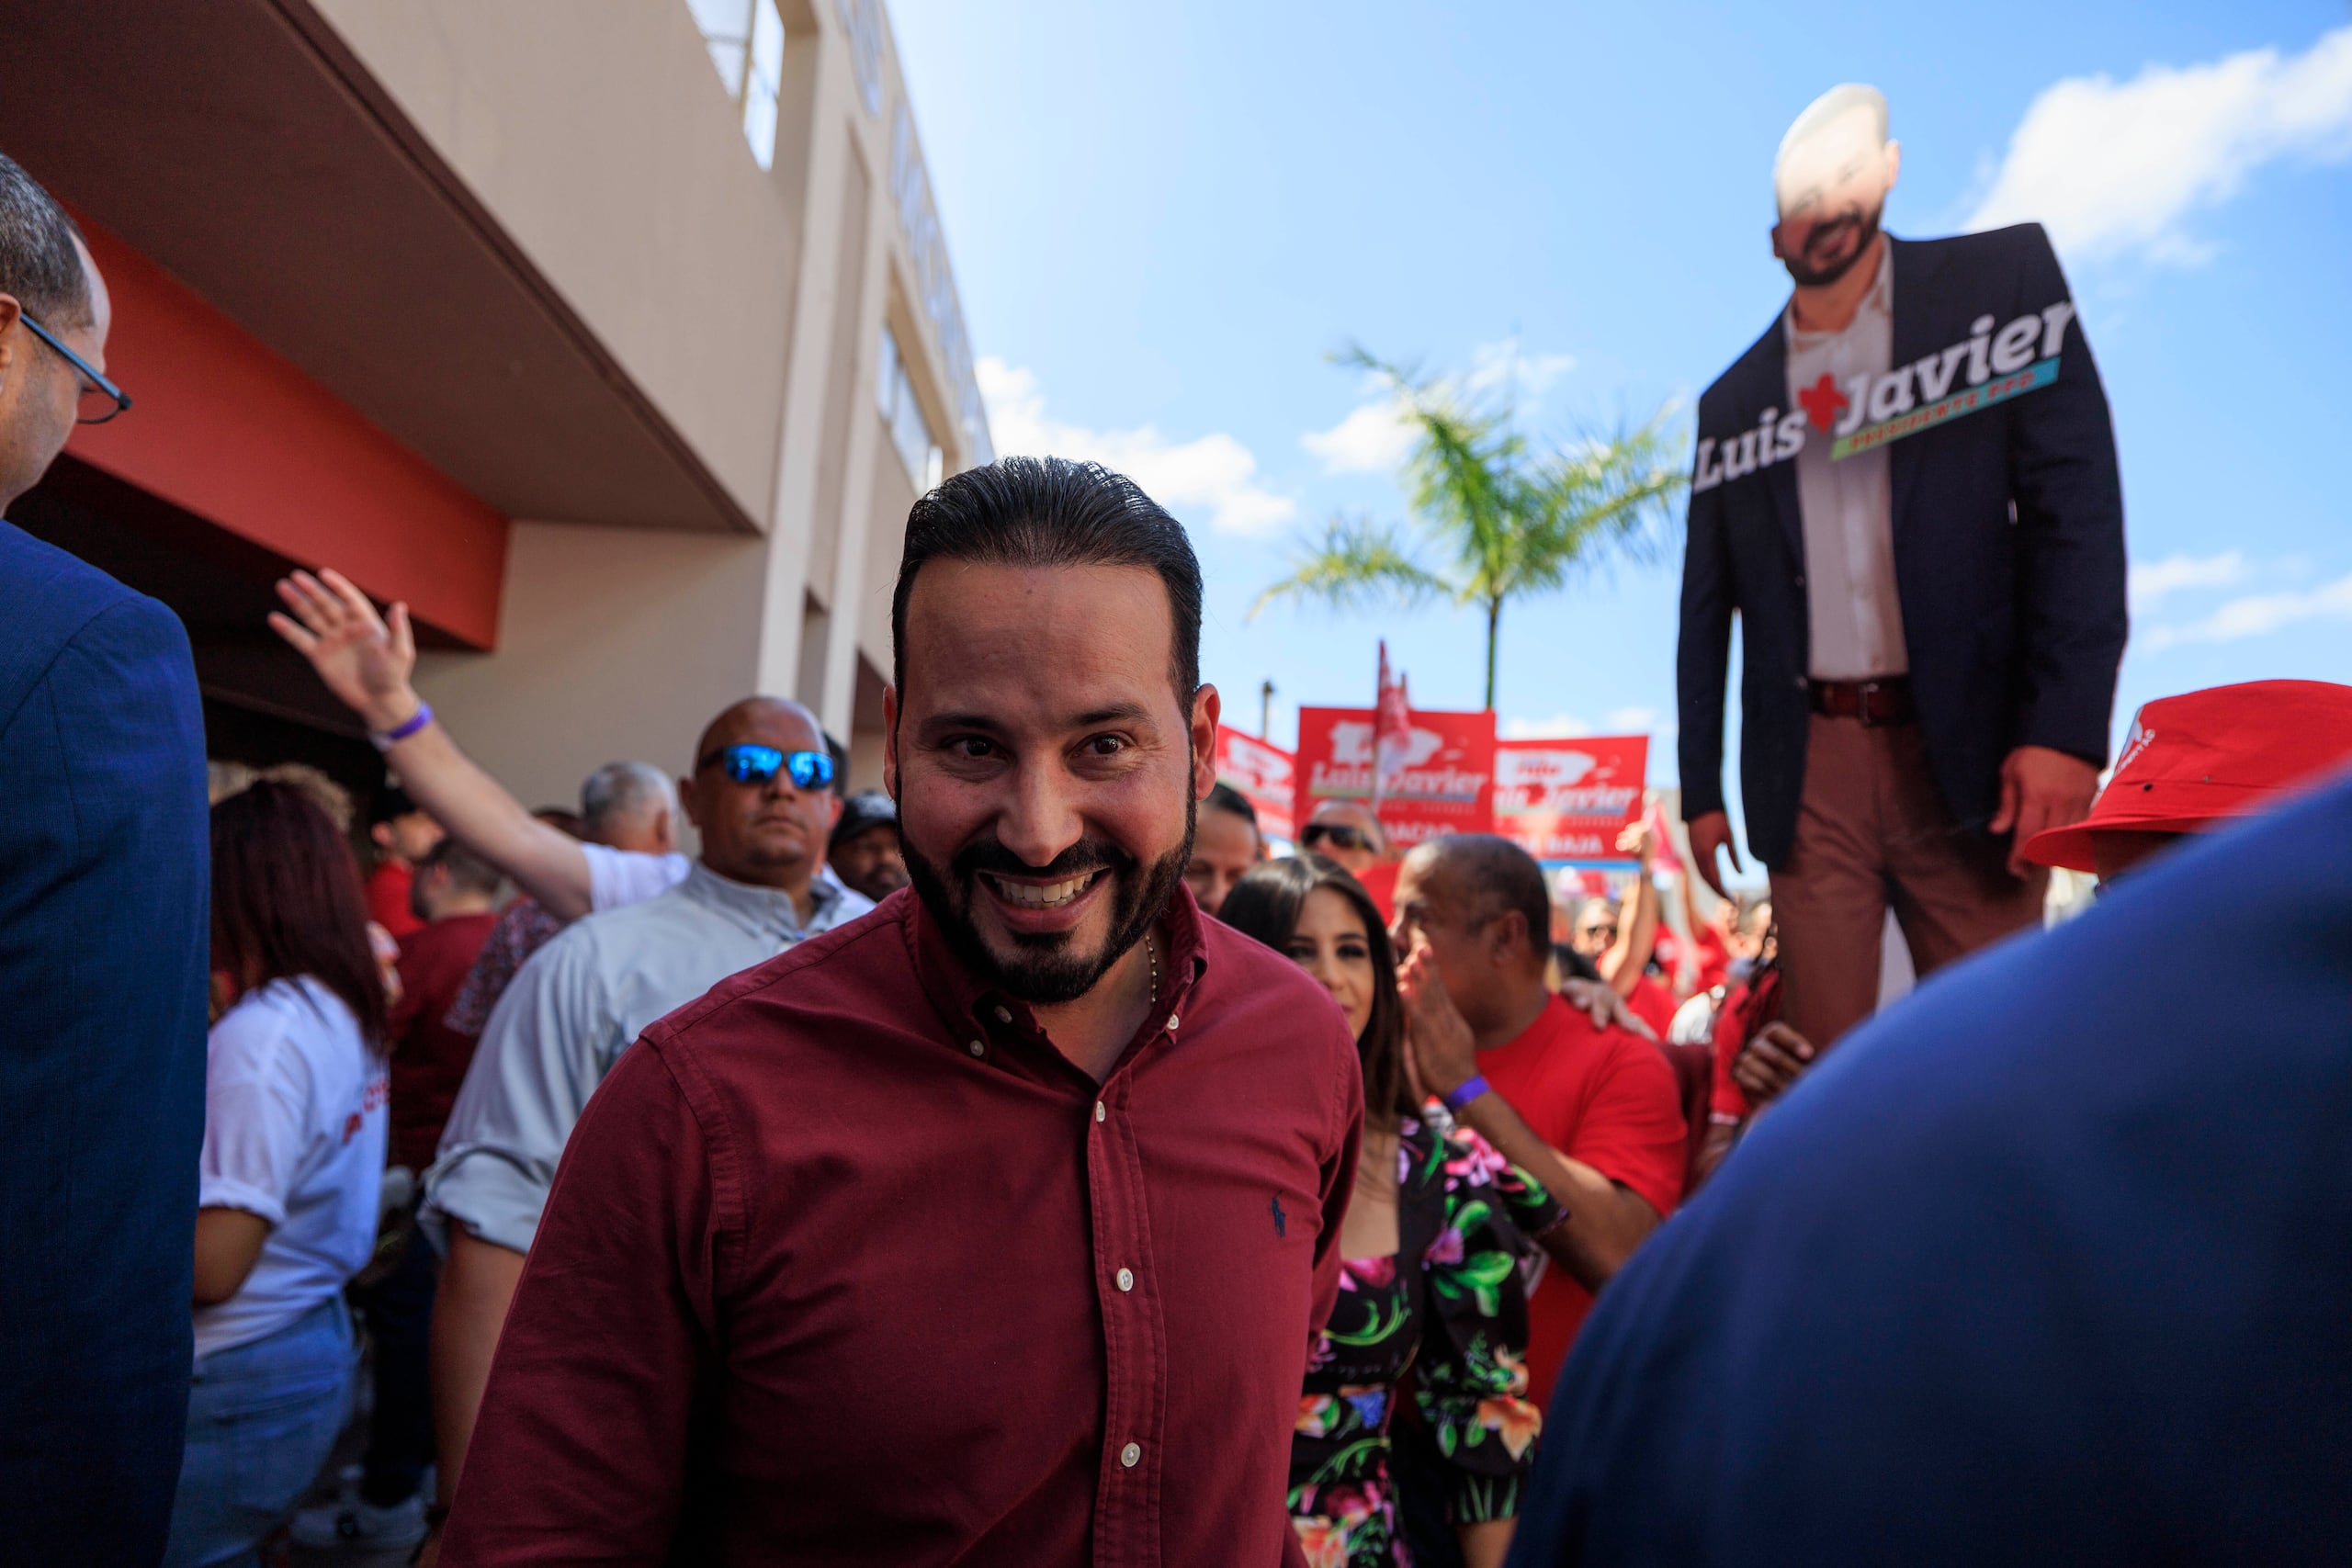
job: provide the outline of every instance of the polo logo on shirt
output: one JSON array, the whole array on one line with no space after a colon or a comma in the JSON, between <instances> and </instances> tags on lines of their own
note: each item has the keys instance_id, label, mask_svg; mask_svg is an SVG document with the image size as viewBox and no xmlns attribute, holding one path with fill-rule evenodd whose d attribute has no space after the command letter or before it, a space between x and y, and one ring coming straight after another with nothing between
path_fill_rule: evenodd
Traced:
<instances>
[{"instance_id":1,"label":"polo logo on shirt","mask_svg":"<svg viewBox=\"0 0 2352 1568\"><path fill-rule=\"evenodd\" d=\"M1270 1207L1274 1226L1278 1238L1286 1237L1286 1215L1280 1202L1278 1192L1271 1200Z\"/></svg>"},{"instance_id":2,"label":"polo logo on shirt","mask_svg":"<svg viewBox=\"0 0 2352 1568\"><path fill-rule=\"evenodd\" d=\"M359 1112L353 1112L347 1116L344 1128L342 1141L346 1145L357 1135L364 1126L364 1118Z\"/></svg>"},{"instance_id":3,"label":"polo logo on shirt","mask_svg":"<svg viewBox=\"0 0 2352 1568\"><path fill-rule=\"evenodd\" d=\"M1828 374L1797 395L1802 412L1765 408L1756 426L1726 434L1702 435L1698 443L1690 491L1700 493L1797 457L1804 446L1809 427L1832 436L1832 460L1860 454L2051 384L2057 378L2064 333L2076 313L2072 302L2062 300L2037 311L2021 314L1996 330L1990 314L1974 319L1967 339L1879 375L1861 373L1847 378L1843 391Z\"/></svg>"}]
</instances>

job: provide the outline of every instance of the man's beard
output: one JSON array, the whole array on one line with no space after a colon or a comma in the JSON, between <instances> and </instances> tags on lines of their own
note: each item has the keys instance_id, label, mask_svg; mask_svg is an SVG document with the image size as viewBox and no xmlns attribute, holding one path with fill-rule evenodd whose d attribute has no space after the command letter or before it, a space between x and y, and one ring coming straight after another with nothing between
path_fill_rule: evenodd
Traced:
<instances>
[{"instance_id":1,"label":"man's beard","mask_svg":"<svg viewBox=\"0 0 2352 1568\"><path fill-rule=\"evenodd\" d=\"M1807 243L1843 227L1852 227L1857 232L1857 241L1850 254L1839 262L1815 270L1807 264L1802 251L1782 256L1784 265L1796 286L1809 288L1826 287L1838 281L1869 253L1872 242L1879 232L1883 209L1883 202L1865 212L1853 209L1815 227Z\"/></svg>"},{"instance_id":2,"label":"man's beard","mask_svg":"<svg viewBox=\"0 0 2352 1568\"><path fill-rule=\"evenodd\" d=\"M912 886L961 959L983 980L1034 1006L1065 1004L1086 995L1163 914L1192 856L1197 803L1187 795L1184 838L1175 850L1146 868L1130 853L1102 840L1082 839L1043 867L1028 865L991 838L967 844L942 869L918 848L910 832L902 836L902 852ZM1066 878L1104 869L1112 884L1109 933L1100 951L1091 954L1071 951L1075 932L1006 933L1017 952L1010 960L992 952L978 931L972 905L987 894L978 886L979 873L990 871L1025 877Z\"/></svg>"}]
</instances>

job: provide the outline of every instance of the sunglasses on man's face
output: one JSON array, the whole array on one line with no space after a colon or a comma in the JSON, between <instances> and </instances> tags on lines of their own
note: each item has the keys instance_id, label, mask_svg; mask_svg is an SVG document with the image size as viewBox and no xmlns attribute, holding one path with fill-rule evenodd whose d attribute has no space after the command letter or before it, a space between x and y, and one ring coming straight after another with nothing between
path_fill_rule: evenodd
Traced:
<instances>
[{"instance_id":1,"label":"sunglasses on man's face","mask_svg":"<svg viewBox=\"0 0 2352 1568\"><path fill-rule=\"evenodd\" d=\"M728 779L739 784L765 785L782 771L797 789L808 790L830 787L835 774L831 755L822 750L786 751L777 748L754 744L740 744L715 750L698 760L697 773L717 763L723 765Z\"/></svg>"},{"instance_id":2,"label":"sunglasses on man's face","mask_svg":"<svg viewBox=\"0 0 2352 1568\"><path fill-rule=\"evenodd\" d=\"M1372 847L1367 835L1358 829L1344 825L1325 823L1309 825L1302 833L1300 840L1303 847L1310 848L1326 841L1337 848L1347 851L1365 850Z\"/></svg>"}]
</instances>

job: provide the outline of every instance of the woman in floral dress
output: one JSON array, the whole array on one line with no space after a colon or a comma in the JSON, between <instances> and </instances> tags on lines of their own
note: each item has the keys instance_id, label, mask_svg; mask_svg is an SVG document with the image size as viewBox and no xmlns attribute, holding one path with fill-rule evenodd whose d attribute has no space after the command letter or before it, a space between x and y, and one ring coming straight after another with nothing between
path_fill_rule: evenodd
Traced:
<instances>
[{"instance_id":1,"label":"woman in floral dress","mask_svg":"<svg viewBox=\"0 0 2352 1568\"><path fill-rule=\"evenodd\" d=\"M1292 956L1329 989L1358 1035L1367 1116L1354 1195L1340 1236L1343 1262L1337 1303L1310 1359L1294 1438L1288 1505L1310 1568L1410 1568L1390 1461L1396 1406L1409 1370L1411 1397L1446 1467L1446 1504L1469 1568L1501 1564L1532 1458L1541 1416L1526 1397L1527 1292L1518 1266L1521 1241L1559 1225L1566 1213L1541 1187L1467 1130L1451 1130L1426 1120L1408 1082L1394 960L1374 904L1355 879L1333 863L1315 855L1264 863L1239 879L1219 912L1224 922Z\"/></svg>"}]
</instances>

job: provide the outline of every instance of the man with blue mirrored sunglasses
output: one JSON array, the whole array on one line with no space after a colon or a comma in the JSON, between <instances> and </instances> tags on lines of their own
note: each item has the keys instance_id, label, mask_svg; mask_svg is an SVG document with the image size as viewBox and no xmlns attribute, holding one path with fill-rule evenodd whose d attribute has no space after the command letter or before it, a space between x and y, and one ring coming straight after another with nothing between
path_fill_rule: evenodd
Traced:
<instances>
[{"instance_id":1,"label":"man with blue mirrored sunglasses","mask_svg":"<svg viewBox=\"0 0 2352 1568\"><path fill-rule=\"evenodd\" d=\"M786 773L795 788L805 791L827 789L835 777L831 756L825 750L798 750L787 752L773 746L740 744L715 750L698 760L697 771L718 764L732 783L763 784L781 773Z\"/></svg>"}]
</instances>

